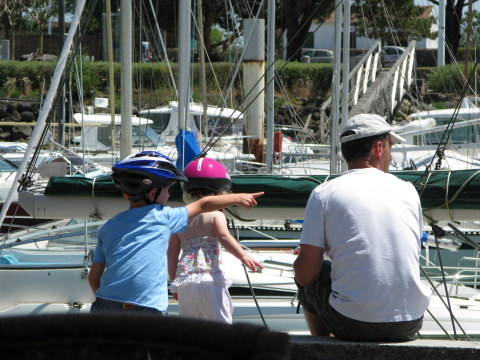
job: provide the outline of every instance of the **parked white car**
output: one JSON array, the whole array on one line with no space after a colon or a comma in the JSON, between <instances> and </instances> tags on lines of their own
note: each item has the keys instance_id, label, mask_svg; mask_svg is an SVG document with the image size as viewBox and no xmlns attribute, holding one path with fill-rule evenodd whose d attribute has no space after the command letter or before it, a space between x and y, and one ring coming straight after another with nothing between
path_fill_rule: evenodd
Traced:
<instances>
[{"instance_id":1,"label":"parked white car","mask_svg":"<svg viewBox=\"0 0 480 360\"><path fill-rule=\"evenodd\" d=\"M382 50L382 62L384 66L390 66L394 64L398 59L405 51L406 50L404 47L396 46L384 46Z\"/></svg>"},{"instance_id":2,"label":"parked white car","mask_svg":"<svg viewBox=\"0 0 480 360\"><path fill-rule=\"evenodd\" d=\"M333 63L333 59L334 55L333 51L328 49L320 49L308 48L304 48L303 50L302 48L301 56L302 62L321 63Z\"/></svg>"}]
</instances>

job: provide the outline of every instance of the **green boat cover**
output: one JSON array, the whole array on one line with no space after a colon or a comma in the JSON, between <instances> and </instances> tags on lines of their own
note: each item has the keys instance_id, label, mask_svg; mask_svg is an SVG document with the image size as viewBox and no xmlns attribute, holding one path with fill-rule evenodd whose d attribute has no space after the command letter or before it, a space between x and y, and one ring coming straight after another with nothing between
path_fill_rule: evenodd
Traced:
<instances>
[{"instance_id":1,"label":"green boat cover","mask_svg":"<svg viewBox=\"0 0 480 360\"><path fill-rule=\"evenodd\" d=\"M435 208L444 209L480 209L480 170L467 170L449 171L437 170L427 174L422 171L400 171L391 173L401 179L412 183L419 192L422 204L424 210ZM312 190L322 183L340 175L292 176L268 175L237 175L232 177L232 192L255 192L264 191L265 195L257 199L259 207L304 207ZM75 176L71 177L51 177L45 190L44 194L54 196L76 195L81 196L116 197L121 196L121 191L114 184L110 176L93 179ZM179 202L182 198L180 186L177 184L172 187L170 200Z\"/></svg>"}]
</instances>

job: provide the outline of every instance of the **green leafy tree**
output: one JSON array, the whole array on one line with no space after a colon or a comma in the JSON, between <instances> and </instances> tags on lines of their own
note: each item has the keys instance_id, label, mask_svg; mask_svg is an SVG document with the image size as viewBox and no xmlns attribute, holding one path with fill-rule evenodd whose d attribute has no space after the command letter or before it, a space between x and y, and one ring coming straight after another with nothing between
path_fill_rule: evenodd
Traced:
<instances>
[{"instance_id":1,"label":"green leafy tree","mask_svg":"<svg viewBox=\"0 0 480 360\"><path fill-rule=\"evenodd\" d=\"M323 22L331 15L335 5L335 0L282 0L276 2L276 34L277 40L281 39L282 35L286 34L287 41L286 50L288 60L299 60L301 55L300 51L303 46L313 20ZM251 14L256 14L260 1L248 1L251 5L247 14L246 11L240 12L243 18ZM266 18L266 7L261 17Z\"/></svg>"},{"instance_id":2,"label":"green leafy tree","mask_svg":"<svg viewBox=\"0 0 480 360\"><path fill-rule=\"evenodd\" d=\"M233 9L227 6L223 0L202 0L204 44L211 59L218 59L221 55L238 37L238 33L231 29L236 27L240 32L243 25L241 19L252 18L258 11L260 4L265 6L266 2L255 0L246 0L239 6ZM291 59L299 59L301 49L313 20L323 21L330 16L334 8L335 0L276 0L276 36L278 41L286 31L287 41L287 56ZM162 11L157 12L159 24L170 33L176 34L178 7L177 0L162 0ZM220 38L215 30L217 26L225 30ZM261 17L266 18L267 7L262 9Z\"/></svg>"},{"instance_id":3,"label":"green leafy tree","mask_svg":"<svg viewBox=\"0 0 480 360\"><path fill-rule=\"evenodd\" d=\"M471 33L469 41L471 46L478 47L480 42L480 12L475 10L472 11ZM461 23L461 37L460 46L466 46L467 34L467 28L468 24L467 21L467 17L463 17Z\"/></svg>"},{"instance_id":4,"label":"green leafy tree","mask_svg":"<svg viewBox=\"0 0 480 360\"><path fill-rule=\"evenodd\" d=\"M453 61L461 42L462 34L462 28L461 26L464 10L468 8L469 2L468 0L446 0L445 17L445 30L446 44L450 51L446 51L446 62L449 63ZM431 4L439 5L439 1L435 0L428 0ZM473 4L479 0L469 0Z\"/></svg>"},{"instance_id":5,"label":"green leafy tree","mask_svg":"<svg viewBox=\"0 0 480 360\"><path fill-rule=\"evenodd\" d=\"M383 44L399 44L406 45L411 40L423 38L435 38L438 34L431 30L433 23L437 20L433 17L429 17L425 18L420 16L424 11L423 7L416 6L413 0L396 1L374 0L356 0L351 10L357 19L351 22L359 36L366 34L371 38L380 39Z\"/></svg>"},{"instance_id":6,"label":"green leafy tree","mask_svg":"<svg viewBox=\"0 0 480 360\"><path fill-rule=\"evenodd\" d=\"M23 0L22 2L24 9L23 14L31 21L36 25L37 29L40 33L40 39L39 50L42 54L43 50L43 39L44 31L48 25L48 21L52 14L52 7L48 5L50 5L48 0Z\"/></svg>"},{"instance_id":7,"label":"green leafy tree","mask_svg":"<svg viewBox=\"0 0 480 360\"><path fill-rule=\"evenodd\" d=\"M2 21L3 28L5 33L5 37L11 41L10 46L11 54L14 54L15 48L15 35L17 24L22 18L22 13L24 8L23 4L21 0L0 0L0 18Z\"/></svg>"},{"instance_id":8,"label":"green leafy tree","mask_svg":"<svg viewBox=\"0 0 480 360\"><path fill-rule=\"evenodd\" d=\"M318 20L319 22L323 22L328 18L334 10L335 4L335 0L321 0L317 1L311 0L287 0L285 1L281 1L281 12L279 15L283 16L284 27L283 28L287 34L287 58L291 60L299 60L301 55L300 51L304 43L313 20Z\"/></svg>"}]
</instances>

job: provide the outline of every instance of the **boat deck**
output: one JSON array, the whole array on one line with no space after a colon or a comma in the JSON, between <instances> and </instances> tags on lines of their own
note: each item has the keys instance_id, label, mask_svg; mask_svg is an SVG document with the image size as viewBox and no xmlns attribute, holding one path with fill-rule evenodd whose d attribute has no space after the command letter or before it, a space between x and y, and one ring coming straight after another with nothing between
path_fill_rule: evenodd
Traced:
<instances>
[{"instance_id":1,"label":"boat deck","mask_svg":"<svg viewBox=\"0 0 480 360\"><path fill-rule=\"evenodd\" d=\"M393 360L398 359L420 359L424 360L435 359L453 359L472 360L480 358L480 341L427 340L423 339L400 343L367 343L342 341L334 338L324 337L298 336L290 336L289 354L289 359L294 360L301 360L320 359L324 360L353 359L374 359L378 360L383 359Z\"/></svg>"}]
</instances>

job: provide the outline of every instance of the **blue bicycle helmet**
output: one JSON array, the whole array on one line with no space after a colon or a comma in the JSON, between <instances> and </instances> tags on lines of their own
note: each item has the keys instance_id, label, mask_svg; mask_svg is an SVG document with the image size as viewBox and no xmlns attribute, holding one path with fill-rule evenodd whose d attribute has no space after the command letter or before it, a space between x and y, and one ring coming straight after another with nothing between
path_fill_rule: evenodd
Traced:
<instances>
[{"instance_id":1,"label":"blue bicycle helmet","mask_svg":"<svg viewBox=\"0 0 480 360\"><path fill-rule=\"evenodd\" d=\"M129 200L135 201L136 200L145 199L145 194L152 188L157 188L161 189L169 186L175 182L185 182L189 180L183 174L174 164L170 158L156 151L144 151L142 152L128 156L113 165L112 170L112 178L116 185L121 188L123 192L129 195Z\"/></svg>"}]
</instances>

